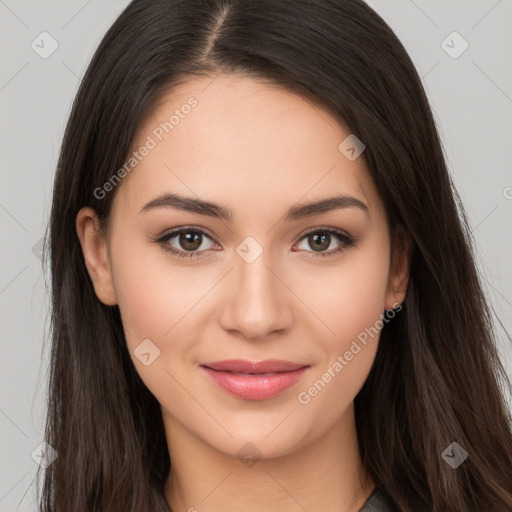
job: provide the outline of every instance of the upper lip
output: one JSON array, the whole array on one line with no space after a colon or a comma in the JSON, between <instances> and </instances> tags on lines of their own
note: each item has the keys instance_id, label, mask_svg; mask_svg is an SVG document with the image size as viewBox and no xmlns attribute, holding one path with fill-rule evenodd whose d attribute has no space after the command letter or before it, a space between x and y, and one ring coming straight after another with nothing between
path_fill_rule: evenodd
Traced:
<instances>
[{"instance_id":1,"label":"upper lip","mask_svg":"<svg viewBox=\"0 0 512 512\"><path fill-rule=\"evenodd\" d=\"M255 362L244 360L227 360L203 363L201 366L207 367L214 370L238 372L252 374L293 371L310 365L295 363L289 361L272 359L273 360L255 361Z\"/></svg>"}]
</instances>

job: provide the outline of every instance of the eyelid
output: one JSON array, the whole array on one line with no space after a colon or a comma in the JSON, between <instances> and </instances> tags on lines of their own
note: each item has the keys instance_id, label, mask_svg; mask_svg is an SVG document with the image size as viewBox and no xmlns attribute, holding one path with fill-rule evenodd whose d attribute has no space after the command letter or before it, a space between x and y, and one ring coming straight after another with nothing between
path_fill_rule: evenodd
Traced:
<instances>
[{"instance_id":1,"label":"eyelid","mask_svg":"<svg viewBox=\"0 0 512 512\"><path fill-rule=\"evenodd\" d=\"M165 230L154 239L155 242L162 238L169 238L169 235L175 235L181 232L198 232L209 237L209 238L214 239L215 237L205 228L197 226L190 225L178 226L180 227L170 228Z\"/></svg>"},{"instance_id":2,"label":"eyelid","mask_svg":"<svg viewBox=\"0 0 512 512\"><path fill-rule=\"evenodd\" d=\"M321 226L319 227L315 227L308 230L304 233L301 235L300 240L311 233L320 232L334 232L347 237L348 238L355 238L342 229L328 226Z\"/></svg>"}]
</instances>

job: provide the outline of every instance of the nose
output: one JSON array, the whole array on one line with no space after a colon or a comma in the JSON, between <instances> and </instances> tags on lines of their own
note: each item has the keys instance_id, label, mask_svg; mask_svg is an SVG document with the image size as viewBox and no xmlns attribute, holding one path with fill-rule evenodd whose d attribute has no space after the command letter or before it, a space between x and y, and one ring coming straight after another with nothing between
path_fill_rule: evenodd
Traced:
<instances>
[{"instance_id":1,"label":"nose","mask_svg":"<svg viewBox=\"0 0 512 512\"><path fill-rule=\"evenodd\" d=\"M244 259L237 254L234 255L234 268L227 277L225 285L227 290L226 297L220 317L221 326L233 335L253 341L262 340L290 328L293 320L292 302L293 294L287 286L285 277L277 265L272 265L271 256L271 251L263 251L254 261Z\"/></svg>"}]
</instances>

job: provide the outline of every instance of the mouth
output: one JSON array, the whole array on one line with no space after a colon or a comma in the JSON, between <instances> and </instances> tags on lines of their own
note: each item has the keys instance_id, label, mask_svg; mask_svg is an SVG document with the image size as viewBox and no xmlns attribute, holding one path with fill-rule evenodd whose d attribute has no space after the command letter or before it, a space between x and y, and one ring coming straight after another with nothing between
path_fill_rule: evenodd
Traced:
<instances>
[{"instance_id":1,"label":"mouth","mask_svg":"<svg viewBox=\"0 0 512 512\"><path fill-rule=\"evenodd\" d=\"M310 366L281 360L268 360L257 362L241 360L226 360L206 363L199 365L212 382L229 394L247 400L262 400L271 398L278 395L298 382Z\"/></svg>"}]
</instances>

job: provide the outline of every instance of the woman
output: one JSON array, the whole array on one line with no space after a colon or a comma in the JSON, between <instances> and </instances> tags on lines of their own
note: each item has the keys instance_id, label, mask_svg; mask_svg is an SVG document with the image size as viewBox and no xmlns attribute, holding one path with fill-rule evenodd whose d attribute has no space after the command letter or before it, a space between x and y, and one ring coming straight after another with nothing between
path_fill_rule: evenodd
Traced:
<instances>
[{"instance_id":1,"label":"woman","mask_svg":"<svg viewBox=\"0 0 512 512\"><path fill-rule=\"evenodd\" d=\"M432 114L419 78L405 50L386 23L362 1L134 0L114 23L99 46L77 94L63 142L55 182L49 237L52 279L52 352L46 440L59 455L46 471L40 508L45 512L223 510L391 511L503 511L512 509L512 423L500 388L502 380L511 388L495 349L491 320L475 268L467 222L448 173Z\"/></svg>"}]
</instances>

